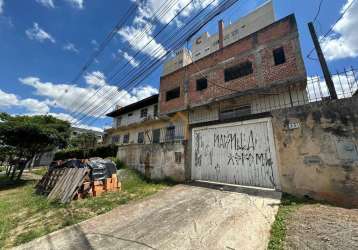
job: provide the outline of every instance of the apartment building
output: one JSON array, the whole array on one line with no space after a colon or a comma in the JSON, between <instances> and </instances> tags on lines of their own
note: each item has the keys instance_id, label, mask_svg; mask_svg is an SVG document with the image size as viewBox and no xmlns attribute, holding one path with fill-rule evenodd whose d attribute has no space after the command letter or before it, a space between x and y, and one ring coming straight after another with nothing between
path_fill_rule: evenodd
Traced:
<instances>
[{"instance_id":1,"label":"apartment building","mask_svg":"<svg viewBox=\"0 0 358 250\"><path fill-rule=\"evenodd\" d=\"M159 117L158 102L159 95L157 94L137 102L124 107L120 107L106 115L113 118L113 126L106 131L107 144L113 144L118 145L118 158L122 160L126 165L140 171L148 177L153 179L172 178L179 181L184 180L184 161L183 157L184 153L184 143L187 139L186 125L187 121L183 120L179 113L170 117L163 116Z\"/></svg>"}]
</instances>

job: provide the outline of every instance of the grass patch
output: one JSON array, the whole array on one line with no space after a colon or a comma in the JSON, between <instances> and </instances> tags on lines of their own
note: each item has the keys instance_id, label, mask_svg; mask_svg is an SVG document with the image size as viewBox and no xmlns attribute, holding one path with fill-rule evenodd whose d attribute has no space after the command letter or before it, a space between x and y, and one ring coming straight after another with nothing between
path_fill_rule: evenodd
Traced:
<instances>
[{"instance_id":1,"label":"grass patch","mask_svg":"<svg viewBox=\"0 0 358 250\"><path fill-rule=\"evenodd\" d=\"M287 220L291 213L295 212L297 209L306 204L312 204L313 200L306 198L298 198L294 196L284 193L282 196L281 202L273 224L271 228L271 233L270 240L268 246L268 250L280 250L284 249L284 243L286 235L287 225Z\"/></svg>"},{"instance_id":2,"label":"grass patch","mask_svg":"<svg viewBox=\"0 0 358 250\"><path fill-rule=\"evenodd\" d=\"M74 201L69 204L61 204L53 202L49 202L45 197L34 194L35 181L25 181L10 183L4 176L0 176L0 186L7 187L0 191L0 249L9 248L22 244L62 228L85 220L97 215L105 213L118 206L134 200L138 200L143 198L167 187L168 183L152 182L147 180L133 170L123 169L119 171L119 177L122 183L122 191L106 193L103 196Z\"/></svg>"},{"instance_id":3,"label":"grass patch","mask_svg":"<svg viewBox=\"0 0 358 250\"><path fill-rule=\"evenodd\" d=\"M39 168L35 168L31 170L31 173L36 174L41 176L45 175L48 170L48 167L37 167Z\"/></svg>"}]
</instances>

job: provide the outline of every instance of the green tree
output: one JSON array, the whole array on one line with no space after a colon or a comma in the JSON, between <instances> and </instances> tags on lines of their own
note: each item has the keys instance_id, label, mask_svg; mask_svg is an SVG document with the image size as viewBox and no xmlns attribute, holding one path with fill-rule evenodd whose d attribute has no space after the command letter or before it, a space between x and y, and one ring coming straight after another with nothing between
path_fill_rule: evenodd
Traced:
<instances>
[{"instance_id":1,"label":"green tree","mask_svg":"<svg viewBox=\"0 0 358 250\"><path fill-rule=\"evenodd\" d=\"M14 150L16 156L12 172L11 179L14 179L15 175L17 169L20 170L17 179L20 179L27 162L33 158L37 154L47 152L57 147L62 148L67 146L70 135L70 125L69 123L50 116L12 116L2 113L0 116L0 145L4 147L9 147Z\"/></svg>"},{"instance_id":2,"label":"green tree","mask_svg":"<svg viewBox=\"0 0 358 250\"><path fill-rule=\"evenodd\" d=\"M82 133L75 136L70 139L70 147L75 148L86 149L95 148L93 147L97 146L97 139L95 134L87 132L88 133Z\"/></svg>"}]
</instances>

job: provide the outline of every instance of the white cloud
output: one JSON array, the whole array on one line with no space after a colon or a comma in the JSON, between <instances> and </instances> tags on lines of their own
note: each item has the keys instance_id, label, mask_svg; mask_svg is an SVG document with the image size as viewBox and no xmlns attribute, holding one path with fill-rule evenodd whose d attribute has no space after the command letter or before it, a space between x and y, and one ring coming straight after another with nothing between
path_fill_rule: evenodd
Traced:
<instances>
[{"instance_id":1,"label":"white cloud","mask_svg":"<svg viewBox=\"0 0 358 250\"><path fill-rule=\"evenodd\" d=\"M139 88L135 88L131 91L132 95L136 96L137 99L141 100L146 98L155 94L158 94L158 89L155 88L151 86L147 85Z\"/></svg>"},{"instance_id":2,"label":"white cloud","mask_svg":"<svg viewBox=\"0 0 358 250\"><path fill-rule=\"evenodd\" d=\"M0 0L0 14L4 13L3 12L4 0Z\"/></svg>"},{"instance_id":3,"label":"white cloud","mask_svg":"<svg viewBox=\"0 0 358 250\"><path fill-rule=\"evenodd\" d=\"M28 98L20 101L20 105L25 107L26 108L31 112L37 112L43 114L44 114L50 111L50 110L49 106L45 103L37 100L37 99Z\"/></svg>"},{"instance_id":4,"label":"white cloud","mask_svg":"<svg viewBox=\"0 0 358 250\"><path fill-rule=\"evenodd\" d=\"M138 67L140 63L138 62L140 61L135 60L135 58L131 56L126 52L123 52L123 57L134 67Z\"/></svg>"},{"instance_id":5,"label":"white cloud","mask_svg":"<svg viewBox=\"0 0 358 250\"><path fill-rule=\"evenodd\" d=\"M347 0L346 4L341 8L341 14L346 11L346 12L342 19L337 23L333 29L334 33L326 38L322 42L322 48L327 60L336 60L346 58L353 58L358 56L358 33L356 31L358 24L358 2L354 0ZM351 6L348 10L346 9Z\"/></svg>"},{"instance_id":6,"label":"white cloud","mask_svg":"<svg viewBox=\"0 0 358 250\"><path fill-rule=\"evenodd\" d=\"M70 122L77 127L87 129L103 132L103 129L98 127L93 126L89 126L81 123L75 118L68 114L64 113L57 113L49 112L50 110L49 106L46 101L42 102L38 100L30 98L24 99L19 98L14 94L4 92L0 88L0 110L6 108L23 108L27 110L27 113L23 113L26 115L31 115L29 116L38 115L50 115L62 120Z\"/></svg>"},{"instance_id":7,"label":"white cloud","mask_svg":"<svg viewBox=\"0 0 358 250\"><path fill-rule=\"evenodd\" d=\"M5 108L13 106L18 105L18 100L16 95L7 93L3 91L0 88L0 107Z\"/></svg>"},{"instance_id":8,"label":"white cloud","mask_svg":"<svg viewBox=\"0 0 358 250\"><path fill-rule=\"evenodd\" d=\"M38 23L35 22L33 25L33 27L25 31L25 32L29 39L34 40L36 40L40 42L43 42L47 40L53 43L55 43L55 39L48 33L39 27Z\"/></svg>"},{"instance_id":9,"label":"white cloud","mask_svg":"<svg viewBox=\"0 0 358 250\"><path fill-rule=\"evenodd\" d=\"M22 99L13 94L4 92L0 88L0 100L1 100L0 104L0 108L4 108L19 107L24 108L30 112L38 112L44 114L48 112L49 108L47 104L45 103L32 98Z\"/></svg>"},{"instance_id":10,"label":"white cloud","mask_svg":"<svg viewBox=\"0 0 358 250\"><path fill-rule=\"evenodd\" d=\"M67 0L71 5L77 8L82 9L84 8L84 0Z\"/></svg>"},{"instance_id":11,"label":"white cloud","mask_svg":"<svg viewBox=\"0 0 358 250\"><path fill-rule=\"evenodd\" d=\"M72 52L77 53L79 53L79 51L73 43L68 43L63 46L63 50Z\"/></svg>"},{"instance_id":12,"label":"white cloud","mask_svg":"<svg viewBox=\"0 0 358 250\"><path fill-rule=\"evenodd\" d=\"M92 39L91 42L92 45L96 47L98 46L98 42L94 39Z\"/></svg>"},{"instance_id":13,"label":"white cloud","mask_svg":"<svg viewBox=\"0 0 358 250\"><path fill-rule=\"evenodd\" d=\"M106 85L106 81L105 83L106 78L104 74L102 72L98 71L93 71L95 72L87 73L84 77L84 78L87 84L94 86L102 86Z\"/></svg>"},{"instance_id":14,"label":"white cloud","mask_svg":"<svg viewBox=\"0 0 358 250\"><path fill-rule=\"evenodd\" d=\"M40 96L48 98L47 104L53 107L61 108L67 111L76 112L80 109L87 115L95 117L103 117L103 114L97 110L91 110L94 106L103 112L107 110L109 111L113 109L116 105L125 106L150 96L159 91L151 86L143 86L135 89L130 92L123 90L118 90L117 87L107 84L103 85L98 91L94 87L99 85L88 83L89 87L85 88L70 84L57 84L50 82L42 82L38 77L27 77L19 79L22 83L32 87L36 90L36 94Z\"/></svg>"},{"instance_id":15,"label":"white cloud","mask_svg":"<svg viewBox=\"0 0 358 250\"><path fill-rule=\"evenodd\" d=\"M151 28L148 26L144 27L131 27L127 26L122 29L118 32L120 36L121 36L123 40L128 42L134 50L139 51L141 51L149 56L156 58L159 58L166 54L166 49L159 43L154 39L152 35L153 31L153 27ZM147 32L143 33L145 29Z\"/></svg>"},{"instance_id":16,"label":"white cloud","mask_svg":"<svg viewBox=\"0 0 358 250\"><path fill-rule=\"evenodd\" d=\"M118 33L124 41L128 42L135 51L140 51L149 56L155 58L161 58L167 51L162 44L161 44L152 37L156 26L151 24L156 20L163 24L170 22L179 12L180 13L173 24L179 26L181 23L181 18L191 15L192 13L208 6L213 0L195 0L190 4L191 0L179 0L174 3L164 0L147 0L139 3L138 12L134 19L132 26L127 26L118 31ZM212 4L213 6L218 4L218 0L215 0ZM179 11L185 9L181 12Z\"/></svg>"},{"instance_id":17,"label":"white cloud","mask_svg":"<svg viewBox=\"0 0 358 250\"><path fill-rule=\"evenodd\" d=\"M55 8L55 6L53 0L36 0L36 2L37 2L44 6L48 8Z\"/></svg>"},{"instance_id":18,"label":"white cloud","mask_svg":"<svg viewBox=\"0 0 358 250\"><path fill-rule=\"evenodd\" d=\"M126 52L123 52L120 48L118 51L118 55L114 53L113 54L113 58L117 58L118 56L122 56L124 59L128 61L128 63L134 67L138 67L140 64L140 62Z\"/></svg>"},{"instance_id":19,"label":"white cloud","mask_svg":"<svg viewBox=\"0 0 358 250\"><path fill-rule=\"evenodd\" d=\"M58 119L70 122L71 123L72 121L72 123L75 127L85 129L101 132L103 132L103 129L95 126L90 126L83 124L79 123L77 119L76 119L70 115L65 113L48 113L48 115L50 115Z\"/></svg>"}]
</instances>

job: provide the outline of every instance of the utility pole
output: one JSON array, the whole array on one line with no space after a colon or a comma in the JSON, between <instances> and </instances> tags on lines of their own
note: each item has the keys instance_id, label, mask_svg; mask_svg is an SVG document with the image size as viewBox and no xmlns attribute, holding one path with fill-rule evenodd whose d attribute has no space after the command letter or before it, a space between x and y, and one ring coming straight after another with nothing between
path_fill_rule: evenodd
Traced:
<instances>
[{"instance_id":1,"label":"utility pole","mask_svg":"<svg viewBox=\"0 0 358 250\"><path fill-rule=\"evenodd\" d=\"M318 57L323 73L325 80L327 86L330 94L331 99L338 99L336 91L331 76L329 69L322 51L314 26L312 22L311 21L308 25L311 35L313 41Z\"/></svg>"}]
</instances>

